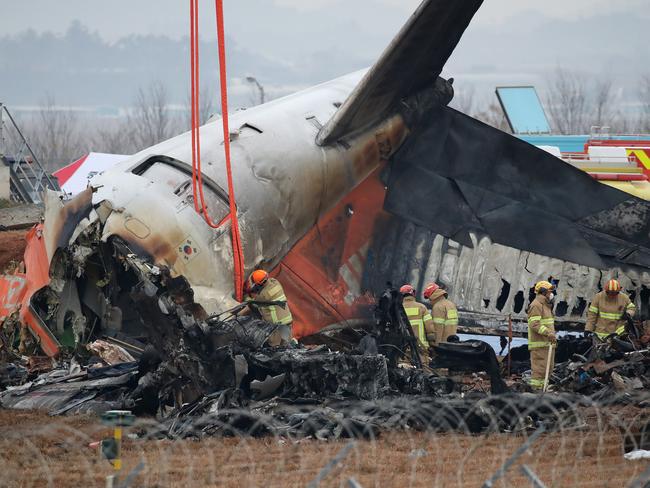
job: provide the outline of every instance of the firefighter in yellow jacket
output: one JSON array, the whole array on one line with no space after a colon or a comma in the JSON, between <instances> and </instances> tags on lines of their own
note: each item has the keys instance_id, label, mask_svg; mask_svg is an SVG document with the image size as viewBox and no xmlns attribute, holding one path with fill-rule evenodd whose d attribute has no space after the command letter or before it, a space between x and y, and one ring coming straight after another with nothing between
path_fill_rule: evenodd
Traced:
<instances>
[{"instance_id":1,"label":"firefighter in yellow jacket","mask_svg":"<svg viewBox=\"0 0 650 488\"><path fill-rule=\"evenodd\" d=\"M403 297L402 305L411 325L414 334L418 341L420 357L424 365L428 365L430 359L428 355L429 343L427 339L427 331L433 331L433 322L431 314L425 305L417 301L415 296L416 292L412 286L407 284L400 287L400 292Z\"/></svg>"},{"instance_id":2,"label":"firefighter in yellow jacket","mask_svg":"<svg viewBox=\"0 0 650 488\"><path fill-rule=\"evenodd\" d=\"M587 320L585 328L586 336L590 333L595 333L599 338L603 339L611 334L622 335L625 331L625 315L634 316L635 310L635 306L627 295L621 292L621 285L617 280L613 279L607 282L605 290L600 292L595 295L588 309Z\"/></svg>"},{"instance_id":3,"label":"firefighter in yellow jacket","mask_svg":"<svg viewBox=\"0 0 650 488\"><path fill-rule=\"evenodd\" d=\"M554 326L553 302L554 296L554 285L546 281L539 281L534 288L536 296L528 310L528 348L530 353L532 374L530 384L533 388L540 389L544 386L547 364L549 360L549 346L554 346L557 342ZM550 358L550 365L549 372L554 370L555 347L553 347Z\"/></svg>"},{"instance_id":4,"label":"firefighter in yellow jacket","mask_svg":"<svg viewBox=\"0 0 650 488\"><path fill-rule=\"evenodd\" d=\"M424 298L430 301L432 309L431 315L432 315L434 330L432 334L427 331L427 338L432 345L447 341L448 337L457 334L458 318L458 314L456 305L448 299L448 293L434 283L428 285L425 289L423 293Z\"/></svg>"},{"instance_id":5,"label":"firefighter in yellow jacket","mask_svg":"<svg viewBox=\"0 0 650 488\"><path fill-rule=\"evenodd\" d=\"M251 310L256 311L263 320L278 326L275 332L269 337L268 342L270 346L285 345L290 343L292 339L292 326L293 318L282 286L279 281L274 278L269 277L268 273L263 270L257 270L252 273L249 282L246 300L252 300L260 302L284 302L282 303L265 305L255 304L251 304L239 314L244 315L249 314Z\"/></svg>"}]
</instances>

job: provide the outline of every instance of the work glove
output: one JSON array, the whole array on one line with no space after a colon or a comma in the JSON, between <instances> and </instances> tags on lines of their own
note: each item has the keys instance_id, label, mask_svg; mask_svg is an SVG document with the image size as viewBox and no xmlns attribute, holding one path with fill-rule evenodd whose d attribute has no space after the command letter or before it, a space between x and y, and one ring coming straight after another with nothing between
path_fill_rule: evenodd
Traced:
<instances>
[{"instance_id":1,"label":"work glove","mask_svg":"<svg viewBox=\"0 0 650 488\"><path fill-rule=\"evenodd\" d=\"M551 344L556 345L557 343L557 339L555 334L549 334L548 338L551 343Z\"/></svg>"}]
</instances>

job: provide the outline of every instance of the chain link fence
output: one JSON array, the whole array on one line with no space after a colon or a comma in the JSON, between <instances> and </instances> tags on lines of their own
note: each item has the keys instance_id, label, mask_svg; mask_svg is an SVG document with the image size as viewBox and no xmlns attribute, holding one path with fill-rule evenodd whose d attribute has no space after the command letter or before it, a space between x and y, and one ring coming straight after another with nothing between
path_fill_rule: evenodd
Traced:
<instances>
[{"instance_id":1,"label":"chain link fence","mask_svg":"<svg viewBox=\"0 0 650 488\"><path fill-rule=\"evenodd\" d=\"M124 466L112 486L346 486L354 487L385 486L414 487L424 486L495 487L543 486L650 487L649 459L627 459L632 456L644 456L643 449L650 448L650 419L646 399L617 396L606 403L552 395L511 395L479 399L437 400L424 397L325 405L274 405L243 409L213 409L207 414L158 421L139 417L133 425L124 429L121 457ZM1 410L2 437L0 441L0 486L14 487L59 486L105 486L107 477L116 473L110 462L100 456L99 440L112 437L112 430L94 416L49 417L44 413Z\"/></svg>"}]
</instances>

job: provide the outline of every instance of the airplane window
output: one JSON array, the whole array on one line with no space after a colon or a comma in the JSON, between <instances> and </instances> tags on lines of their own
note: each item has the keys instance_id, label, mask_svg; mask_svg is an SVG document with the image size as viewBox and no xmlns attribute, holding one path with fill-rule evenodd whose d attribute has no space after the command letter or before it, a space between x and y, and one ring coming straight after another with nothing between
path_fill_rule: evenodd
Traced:
<instances>
[{"instance_id":1,"label":"airplane window","mask_svg":"<svg viewBox=\"0 0 650 488\"><path fill-rule=\"evenodd\" d=\"M191 166L170 158L155 158L146 161L134 169L133 173L137 174L157 183L161 183L168 187L171 192L193 204L193 195L191 171ZM213 222L219 222L229 213L228 200L227 194L212 180L204 175L203 180L203 192L208 212Z\"/></svg>"}]
</instances>

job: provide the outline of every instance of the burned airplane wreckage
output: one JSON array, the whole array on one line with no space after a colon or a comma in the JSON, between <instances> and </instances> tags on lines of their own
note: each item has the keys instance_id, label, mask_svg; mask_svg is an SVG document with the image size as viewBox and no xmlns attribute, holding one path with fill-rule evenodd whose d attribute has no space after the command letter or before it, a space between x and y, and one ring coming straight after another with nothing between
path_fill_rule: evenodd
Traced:
<instances>
[{"instance_id":1,"label":"burned airplane wreckage","mask_svg":"<svg viewBox=\"0 0 650 488\"><path fill-rule=\"evenodd\" d=\"M242 391L250 399L279 393L299 398L313 395L375 399L394 393L451 394L459 390L449 379L426 371L398 368L397 352L402 357L410 339L391 297L382 309L385 284L440 282L456 297L462 324L500 330L510 314L521 332L531 284L550 275L559 280L557 320L571 327L584 321L587 302L609 276L617 276L644 315L650 301L650 204L602 184L551 155L447 107L453 96L453 80L440 78L443 67L482 1L424 1L373 67L229 116L234 185L245 275L260 266L282 281L294 319L294 336L314 348L265 350L270 324L227 317L241 293L234 285L235 255L230 236L232 222L220 122L217 117L200 128L203 189L212 220L223 224L213 229L196 209L191 133L183 134L137 153L113 169L94 177L85 191L70 200L48 191L44 221L29 233L25 258L26 272L4 277L0 311L6 328L14 324L31 334L22 334L21 349L41 349L48 357L64 358L100 337L142 358L131 371L101 373L124 380L110 402L146 401L149 409L172 391L186 404L226 390ZM493 350L479 342L442 345L437 352L438 368L489 370L493 394L506 391ZM16 405L32 387L3 394L2 405Z\"/></svg>"}]
</instances>

